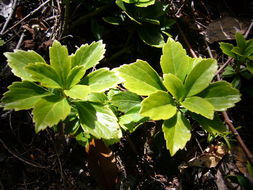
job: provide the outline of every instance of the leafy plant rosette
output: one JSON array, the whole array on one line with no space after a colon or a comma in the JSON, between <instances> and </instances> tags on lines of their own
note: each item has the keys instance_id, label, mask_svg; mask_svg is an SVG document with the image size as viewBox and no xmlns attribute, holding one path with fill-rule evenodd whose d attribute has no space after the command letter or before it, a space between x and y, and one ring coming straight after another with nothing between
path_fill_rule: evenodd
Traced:
<instances>
[{"instance_id":1,"label":"leafy plant rosette","mask_svg":"<svg viewBox=\"0 0 253 190\"><path fill-rule=\"evenodd\" d=\"M223 53L230 57L234 58L235 62L230 65L228 65L223 73L224 78L225 77L233 77L233 79L232 83L235 87L239 87L241 82L240 76L241 78L241 76L247 79L248 79L252 78L253 70L253 39L246 40L242 34L237 32L235 36L236 40L236 47L232 44L223 42L220 42L220 47Z\"/></svg>"},{"instance_id":2,"label":"leafy plant rosette","mask_svg":"<svg viewBox=\"0 0 253 190\"><path fill-rule=\"evenodd\" d=\"M101 96L105 96L104 92L115 86L119 83L119 79L114 72L105 67L85 75L87 70L97 65L104 56L105 50L105 45L100 41L89 44L82 45L74 54L69 55L66 47L62 45L56 40L49 49L50 63L49 65L40 55L33 51L16 50L15 52L8 52L3 54L7 57L8 64L12 70L13 74L21 78L21 81L12 83L8 88L9 90L3 95L2 102L5 109L23 110L32 109L33 120L35 124L35 131L37 132L56 125L62 120L66 125L65 131L75 136L78 141L83 142L90 135L96 138L110 141L119 139L122 135L117 119L113 112L108 105L105 105L103 101L98 101Z\"/></svg>"},{"instance_id":3,"label":"leafy plant rosette","mask_svg":"<svg viewBox=\"0 0 253 190\"><path fill-rule=\"evenodd\" d=\"M140 60L128 65L123 65L115 70L123 80L124 87L128 90L141 96L146 97L141 101L140 114L153 120L164 120L162 128L166 142L166 146L172 156L180 149L184 148L191 137L191 125L187 117L194 118L202 127L205 131L215 134L221 134L226 131L226 128L215 111L223 111L234 106L240 99L240 94L238 90L233 88L230 83L224 81L212 82L217 69L217 63L215 59L192 58L188 56L180 43L176 42L170 37L167 42L163 47L163 53L160 62L163 74L162 79L158 74L146 61Z\"/></svg>"}]
</instances>

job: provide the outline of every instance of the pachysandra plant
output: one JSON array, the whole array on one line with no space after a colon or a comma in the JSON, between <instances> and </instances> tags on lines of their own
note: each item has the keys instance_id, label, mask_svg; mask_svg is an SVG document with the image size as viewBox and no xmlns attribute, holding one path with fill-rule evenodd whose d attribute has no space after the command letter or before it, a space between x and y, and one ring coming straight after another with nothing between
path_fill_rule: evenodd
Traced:
<instances>
[{"instance_id":1,"label":"pachysandra plant","mask_svg":"<svg viewBox=\"0 0 253 190\"><path fill-rule=\"evenodd\" d=\"M238 90L233 88L230 83L224 81L212 82L217 69L217 63L215 59L192 58L188 56L180 43L176 42L170 37L167 42L163 47L163 54L160 61L163 74L162 79L156 72L146 61L140 60L128 65L123 65L115 70L123 80L124 87L128 90L141 96L145 97L141 103L140 114L153 120L164 120L162 128L166 142L166 146L169 150L172 157L179 149L183 149L191 137L191 125L188 119L190 117L197 121L208 133L220 134L227 129L214 111L223 111L234 106L240 99L240 94Z\"/></svg>"},{"instance_id":2,"label":"pachysandra plant","mask_svg":"<svg viewBox=\"0 0 253 190\"><path fill-rule=\"evenodd\" d=\"M100 41L89 44L82 45L74 54L69 55L66 47L62 45L56 40L49 49L50 61L49 65L40 55L33 51L27 51L17 50L14 52L8 52L4 54L7 58L8 63L14 75L21 78L21 81L15 82L7 88L10 90L6 92L1 100L5 109L25 110L32 109L33 120L35 124L35 131L37 132L56 125L61 121L66 121L68 124L72 122L75 128L69 131L79 131L78 139L87 134L99 139L111 140L119 139L122 135L117 119L113 112L108 105L104 105L102 101L97 101L97 97L109 89L114 87L119 83L119 79L114 72L105 67L85 75L87 70L97 65L104 56L105 50L105 45Z\"/></svg>"}]
</instances>

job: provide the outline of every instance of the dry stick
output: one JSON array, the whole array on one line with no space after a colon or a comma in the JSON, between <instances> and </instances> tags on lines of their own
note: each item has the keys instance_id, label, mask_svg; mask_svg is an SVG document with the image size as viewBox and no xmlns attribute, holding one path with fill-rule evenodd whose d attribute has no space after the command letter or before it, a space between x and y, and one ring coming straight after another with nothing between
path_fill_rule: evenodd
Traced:
<instances>
[{"instance_id":1,"label":"dry stick","mask_svg":"<svg viewBox=\"0 0 253 190\"><path fill-rule=\"evenodd\" d=\"M15 9L17 0L14 0L11 12L6 21L4 24L4 25L0 33L0 35L2 35L8 24L13 14L14 10Z\"/></svg>"},{"instance_id":2,"label":"dry stick","mask_svg":"<svg viewBox=\"0 0 253 190\"><path fill-rule=\"evenodd\" d=\"M252 154L247 147L237 131L231 121L227 113L228 112L222 112L222 115L230 130L233 134L241 147L251 164L253 164L253 156ZM192 49L186 37L178 24L177 25L177 26L186 44L190 50L191 53L193 57L197 58L196 54L195 53ZM253 26L252 22L249 28L251 28ZM219 75L218 74L217 77L219 81L220 79ZM227 64L232 61L231 59L228 63Z\"/></svg>"},{"instance_id":3,"label":"dry stick","mask_svg":"<svg viewBox=\"0 0 253 190\"><path fill-rule=\"evenodd\" d=\"M48 0L46 1L40 5L37 9L33 10L30 14L27 15L22 19L16 23L11 27L0 35L4 35L14 28L18 25L24 21L29 17L35 13L39 10L51 0Z\"/></svg>"}]
</instances>

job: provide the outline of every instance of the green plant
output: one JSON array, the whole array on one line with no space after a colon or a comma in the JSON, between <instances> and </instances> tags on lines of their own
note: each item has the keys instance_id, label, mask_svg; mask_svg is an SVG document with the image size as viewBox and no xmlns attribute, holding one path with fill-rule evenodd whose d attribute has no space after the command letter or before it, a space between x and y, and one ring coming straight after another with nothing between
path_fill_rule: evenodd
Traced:
<instances>
[{"instance_id":1,"label":"green plant","mask_svg":"<svg viewBox=\"0 0 253 190\"><path fill-rule=\"evenodd\" d=\"M191 137L191 125L188 119L189 117L195 120L208 132L216 134L220 134L226 130L226 128L215 111L224 111L229 108L234 106L240 99L240 95L238 90L233 88L228 82L223 81L211 82L217 70L217 63L215 59L192 58L187 55L181 44L169 38L167 42L163 47L163 54L160 61L163 74L162 79L153 68L146 62L142 60L138 60L134 63L127 65L123 65L115 70L123 80L124 87L128 90L141 96L145 97L140 106L140 114L153 120L164 120L162 127L167 146L172 156L180 149L184 148L187 142Z\"/></svg>"},{"instance_id":2,"label":"green plant","mask_svg":"<svg viewBox=\"0 0 253 190\"><path fill-rule=\"evenodd\" d=\"M223 75L224 77L233 78L233 83L235 87L239 87L240 83L240 77L243 77L247 79L252 78L253 70L253 39L247 40L244 37L241 33L236 33L235 38L236 36L236 46L233 45L229 43L221 42L220 43L220 47L223 53L229 56L230 57L234 58L234 62L230 65L226 67L224 72Z\"/></svg>"},{"instance_id":3,"label":"green plant","mask_svg":"<svg viewBox=\"0 0 253 190\"><path fill-rule=\"evenodd\" d=\"M111 88L116 86L119 82L118 78L114 73L107 68L101 68L86 75L84 74L90 69L95 67L104 56L105 50L105 45L100 41L91 43L90 45L86 44L77 49L74 54L69 55L66 47L62 45L56 40L49 49L50 63L49 65L40 55L33 51L27 51L17 50L14 52L3 53L7 58L9 65L13 73L23 81L15 82L9 86L7 91L1 100L5 109L25 110L32 109L33 120L35 124L35 131L38 132L47 128L55 126L61 121L65 124L65 132L76 136L77 140L85 145L89 136L106 140L118 140L122 135L117 118L109 106L104 104L105 103L98 98L106 96L103 93Z\"/></svg>"},{"instance_id":4,"label":"green plant","mask_svg":"<svg viewBox=\"0 0 253 190\"><path fill-rule=\"evenodd\" d=\"M151 0L136 1L134 0L128 1L116 0L116 3L121 10L120 12L115 12L117 11L112 12L111 16L103 17L103 20L108 23L114 25L128 25L131 31L130 33L134 33L135 30L140 39L145 43L149 45L154 47L161 48L165 43L163 35L170 36L168 32L169 28L176 22L173 20L168 18L167 13L168 9L168 5L163 4L162 2Z\"/></svg>"}]
</instances>

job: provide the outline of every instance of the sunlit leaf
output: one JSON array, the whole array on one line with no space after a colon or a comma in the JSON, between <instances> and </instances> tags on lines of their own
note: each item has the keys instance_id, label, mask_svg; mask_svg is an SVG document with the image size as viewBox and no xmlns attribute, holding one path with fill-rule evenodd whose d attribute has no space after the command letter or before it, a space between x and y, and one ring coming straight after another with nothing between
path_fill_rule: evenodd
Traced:
<instances>
[{"instance_id":1,"label":"sunlit leaf","mask_svg":"<svg viewBox=\"0 0 253 190\"><path fill-rule=\"evenodd\" d=\"M185 49L183 49L182 45L178 42L174 41L172 38L168 38L167 42L166 43L163 47L163 53L161 57L161 61L160 62L163 73L166 74L170 73L176 76L183 81L184 81L185 77L188 73L188 69L190 68L189 62L189 58L186 53Z\"/></svg>"},{"instance_id":2,"label":"sunlit leaf","mask_svg":"<svg viewBox=\"0 0 253 190\"><path fill-rule=\"evenodd\" d=\"M6 92L1 100L4 104L5 109L15 109L16 111L25 109L29 109L33 107L41 98L42 97L52 94L43 88L32 82L27 81L23 81L21 82L15 82L7 88L10 90Z\"/></svg>"},{"instance_id":3,"label":"sunlit leaf","mask_svg":"<svg viewBox=\"0 0 253 190\"><path fill-rule=\"evenodd\" d=\"M174 105L174 101L170 95L166 92L162 91L158 91L152 94L142 101L141 106L140 114L143 116L149 117L154 120L159 120L163 119L164 120L168 119L172 117L176 114L177 110L176 106Z\"/></svg>"},{"instance_id":4,"label":"sunlit leaf","mask_svg":"<svg viewBox=\"0 0 253 190\"><path fill-rule=\"evenodd\" d=\"M31 74L26 71L25 68L26 66L31 63L41 62L42 63L46 63L45 61L40 55L33 51L26 51L20 50L16 50L13 52L7 52L3 54L6 56L8 63L8 64L12 70L13 74L19 77L23 80L26 80L33 81L32 77L31 79Z\"/></svg>"},{"instance_id":5,"label":"sunlit leaf","mask_svg":"<svg viewBox=\"0 0 253 190\"><path fill-rule=\"evenodd\" d=\"M45 63L36 63L32 64L29 64L25 69L32 75L32 79L33 79L36 81L41 83L41 85L50 88L60 88L64 85L61 82L61 80L57 73L52 66L49 65Z\"/></svg>"},{"instance_id":6,"label":"sunlit leaf","mask_svg":"<svg viewBox=\"0 0 253 190\"><path fill-rule=\"evenodd\" d=\"M103 41L97 41L99 42L94 42L90 44L86 44L82 45L79 49L78 48L74 55L72 55L72 67L79 65L80 65L84 66L85 70L86 70L98 64L100 60L102 60L104 56L105 50L105 45L101 42Z\"/></svg>"},{"instance_id":7,"label":"sunlit leaf","mask_svg":"<svg viewBox=\"0 0 253 190\"><path fill-rule=\"evenodd\" d=\"M164 82L163 82L168 91L172 94L172 96L176 98L178 100L182 100L182 98L184 98L186 92L185 91L184 86L182 82L179 78L174 75L170 73L169 74L165 74L164 77Z\"/></svg>"},{"instance_id":8,"label":"sunlit leaf","mask_svg":"<svg viewBox=\"0 0 253 190\"><path fill-rule=\"evenodd\" d=\"M111 101L110 101L114 106L118 107L118 110L122 112L126 112L136 105L140 105L141 101L142 101L141 97L136 94L135 94L131 92L126 91L124 92L120 92L112 96Z\"/></svg>"},{"instance_id":9,"label":"sunlit leaf","mask_svg":"<svg viewBox=\"0 0 253 190\"><path fill-rule=\"evenodd\" d=\"M70 113L71 107L68 103L68 101L64 98L56 96L48 96L50 97L45 97L36 103L32 112L33 114L33 119L35 123L35 129L36 133L37 133L42 130L43 130L47 127L51 127L54 125L58 124L58 122L65 119L68 115Z\"/></svg>"},{"instance_id":10,"label":"sunlit leaf","mask_svg":"<svg viewBox=\"0 0 253 190\"><path fill-rule=\"evenodd\" d=\"M199 95L197 95L202 97L213 105L215 109L215 111L225 111L229 108L235 106L235 102L236 103L240 101L240 94L239 90L236 89L231 86L231 84L225 81L219 81L213 83L207 88L202 92Z\"/></svg>"},{"instance_id":11,"label":"sunlit leaf","mask_svg":"<svg viewBox=\"0 0 253 190\"><path fill-rule=\"evenodd\" d=\"M67 47L62 45L56 40L55 40L52 45L53 46L49 48L50 64L54 69L60 77L61 82L63 86L66 86L66 80L71 68L71 61L69 56L68 55L68 51Z\"/></svg>"},{"instance_id":12,"label":"sunlit leaf","mask_svg":"<svg viewBox=\"0 0 253 190\"><path fill-rule=\"evenodd\" d=\"M121 138L122 134L122 133L118 124L117 119L117 118L112 111L108 107L101 104L96 104L88 102L75 102L75 104L77 108L82 128L83 128L84 132L88 133L99 139L101 138L106 139L117 139Z\"/></svg>"},{"instance_id":13,"label":"sunlit leaf","mask_svg":"<svg viewBox=\"0 0 253 190\"><path fill-rule=\"evenodd\" d=\"M88 95L90 91L90 87L86 85L77 85L73 86L71 89L67 90L64 90L64 93L68 96L74 99L85 99Z\"/></svg>"},{"instance_id":14,"label":"sunlit leaf","mask_svg":"<svg viewBox=\"0 0 253 190\"><path fill-rule=\"evenodd\" d=\"M192 112L199 114L209 119L213 119L214 111L214 106L208 101L200 97L194 96L193 97L189 97L187 98L181 103L184 107Z\"/></svg>"},{"instance_id":15,"label":"sunlit leaf","mask_svg":"<svg viewBox=\"0 0 253 190\"><path fill-rule=\"evenodd\" d=\"M81 82L81 84L89 85L90 87L90 91L93 92L102 92L114 87L120 82L120 80L113 71L111 71L107 68L102 68L100 69L95 71L87 75Z\"/></svg>"},{"instance_id":16,"label":"sunlit leaf","mask_svg":"<svg viewBox=\"0 0 253 190\"><path fill-rule=\"evenodd\" d=\"M217 69L217 63L215 59L205 59L196 65L187 77L185 83L185 88L187 93L187 97L195 95L205 89L209 84L212 80L214 76Z\"/></svg>"},{"instance_id":17,"label":"sunlit leaf","mask_svg":"<svg viewBox=\"0 0 253 190\"><path fill-rule=\"evenodd\" d=\"M168 120L165 120L163 124L162 128L166 142L166 146L167 148L170 152L171 156L175 155L175 154L179 149L183 149L188 141L190 140L191 136L191 131L190 133L191 127L189 121L180 113L182 112L177 112L177 114L175 116Z\"/></svg>"},{"instance_id":18,"label":"sunlit leaf","mask_svg":"<svg viewBox=\"0 0 253 190\"><path fill-rule=\"evenodd\" d=\"M70 72L67 77L66 88L67 89L71 88L72 87L78 83L79 83L81 79L84 75L86 70L85 69L83 66L77 66L73 68L72 68Z\"/></svg>"},{"instance_id":19,"label":"sunlit leaf","mask_svg":"<svg viewBox=\"0 0 253 190\"><path fill-rule=\"evenodd\" d=\"M153 93L157 91L158 90L163 90L165 89L159 76L155 70L146 62L141 60L137 60L136 62L128 65L124 65L122 66L116 70L119 74L119 76L123 78L124 80L124 85L128 90L133 92L139 95L148 95Z\"/></svg>"}]
</instances>

